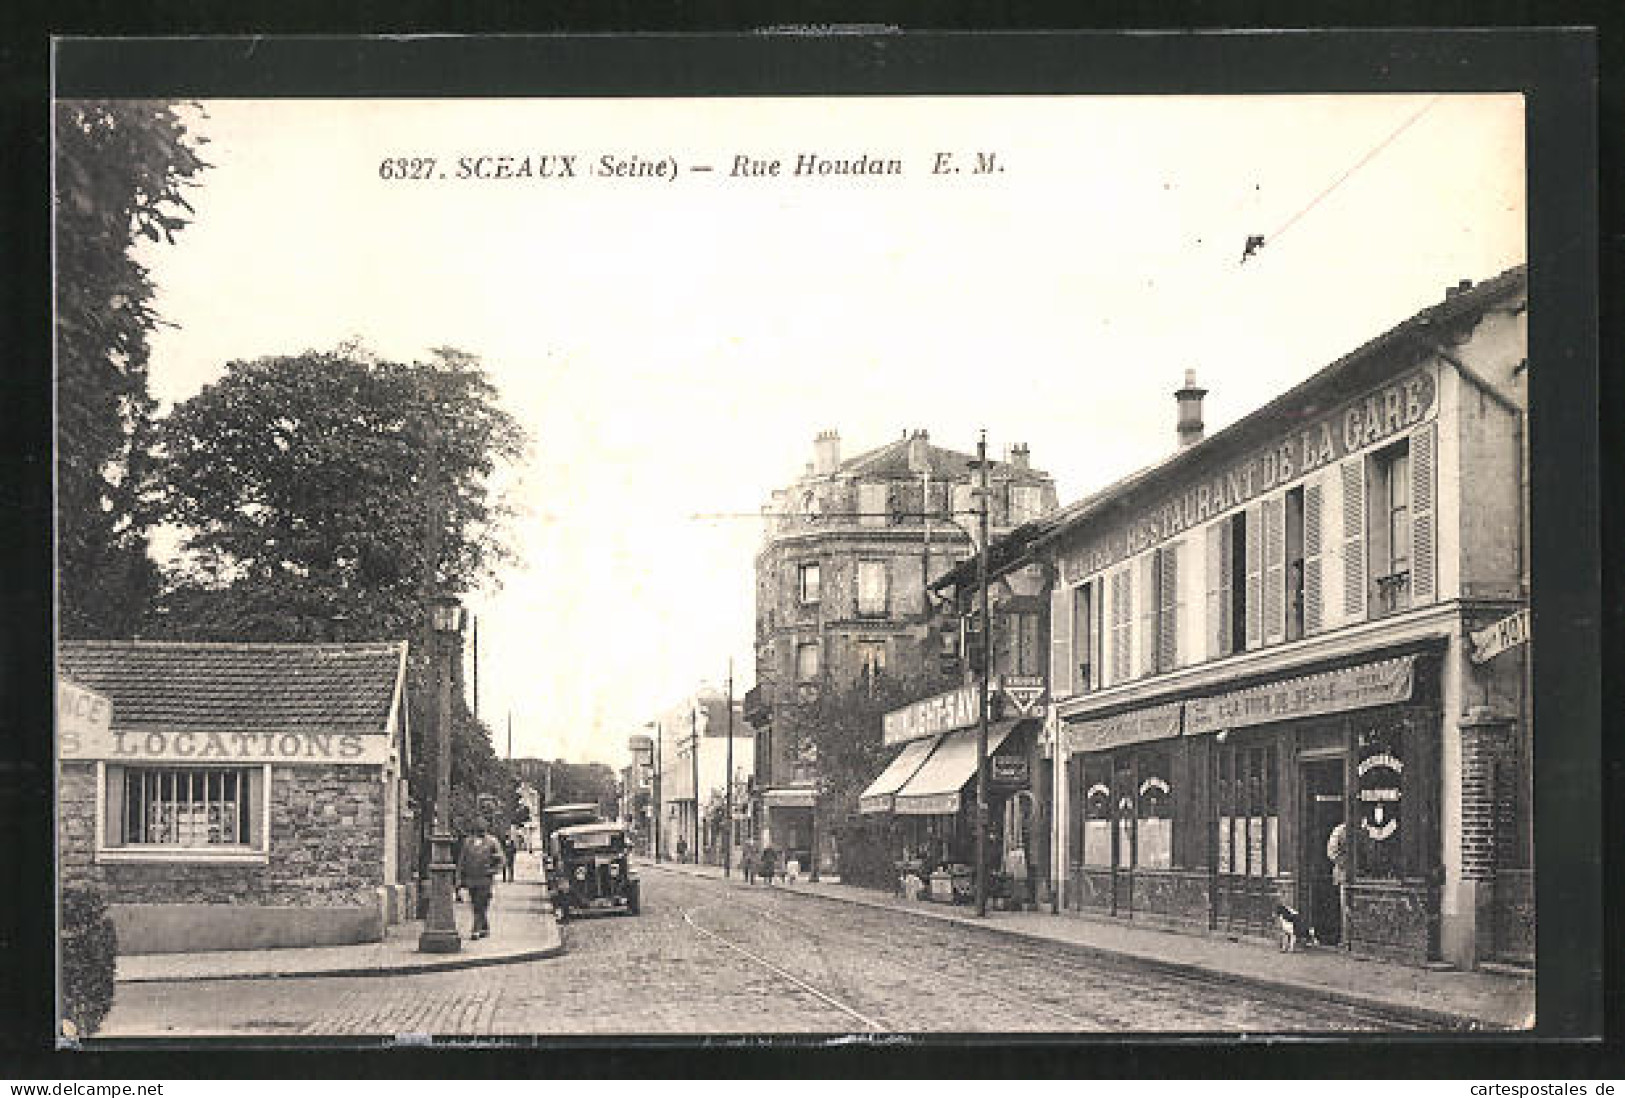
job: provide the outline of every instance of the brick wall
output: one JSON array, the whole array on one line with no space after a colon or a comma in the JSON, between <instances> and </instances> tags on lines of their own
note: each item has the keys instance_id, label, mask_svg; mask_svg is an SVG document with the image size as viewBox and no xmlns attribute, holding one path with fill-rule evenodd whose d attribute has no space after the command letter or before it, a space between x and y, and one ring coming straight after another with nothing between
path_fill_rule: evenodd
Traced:
<instances>
[{"instance_id":1,"label":"brick wall","mask_svg":"<svg viewBox=\"0 0 1625 1098\"><path fill-rule=\"evenodd\" d=\"M223 865L200 863L95 863L95 764L65 763L62 767L59 809L60 865L64 883L99 884L110 903L209 903L305 906L356 906L376 903L375 889L384 881L384 790L377 766L314 766L272 768L270 856L267 864Z\"/></svg>"}]
</instances>

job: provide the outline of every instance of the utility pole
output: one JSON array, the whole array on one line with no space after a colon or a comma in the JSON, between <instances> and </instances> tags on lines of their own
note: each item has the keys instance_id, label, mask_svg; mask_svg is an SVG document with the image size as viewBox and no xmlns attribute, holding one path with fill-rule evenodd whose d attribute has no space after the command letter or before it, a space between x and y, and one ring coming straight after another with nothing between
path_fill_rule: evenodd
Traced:
<instances>
[{"instance_id":1,"label":"utility pole","mask_svg":"<svg viewBox=\"0 0 1625 1098\"><path fill-rule=\"evenodd\" d=\"M662 793L662 757L663 727L661 721L655 721L656 741L654 757L653 791L654 807L654 823L653 834L655 847L654 858L657 863L663 860L661 843Z\"/></svg>"},{"instance_id":2,"label":"utility pole","mask_svg":"<svg viewBox=\"0 0 1625 1098\"><path fill-rule=\"evenodd\" d=\"M477 615L471 613L472 625L472 657L473 685L473 715L476 726L479 722L480 704L479 671L479 640L478 619Z\"/></svg>"},{"instance_id":3,"label":"utility pole","mask_svg":"<svg viewBox=\"0 0 1625 1098\"><path fill-rule=\"evenodd\" d=\"M696 704L690 708L691 722L691 770L693 783L694 815L692 830L693 840L691 848L696 864L700 862L701 857L699 739L697 724L699 698L695 697Z\"/></svg>"},{"instance_id":4,"label":"utility pole","mask_svg":"<svg viewBox=\"0 0 1625 1098\"><path fill-rule=\"evenodd\" d=\"M724 848L723 868L725 878L731 877L731 868L734 820L733 815L733 778L734 774L733 753L733 662L730 656L728 664L728 671L726 704L727 708L726 729L727 736L726 753Z\"/></svg>"},{"instance_id":5,"label":"utility pole","mask_svg":"<svg viewBox=\"0 0 1625 1098\"><path fill-rule=\"evenodd\" d=\"M977 750L976 861L976 896L978 917L986 917L988 887L987 870L988 790L989 689L993 652L993 642L989 609L990 496L985 428L978 441L978 464L980 472L980 527L981 543L978 560L982 633Z\"/></svg>"},{"instance_id":6,"label":"utility pole","mask_svg":"<svg viewBox=\"0 0 1625 1098\"><path fill-rule=\"evenodd\" d=\"M511 762L513 757L512 750L512 734L513 726L511 709L507 715L507 746L506 753L508 762Z\"/></svg>"}]
</instances>

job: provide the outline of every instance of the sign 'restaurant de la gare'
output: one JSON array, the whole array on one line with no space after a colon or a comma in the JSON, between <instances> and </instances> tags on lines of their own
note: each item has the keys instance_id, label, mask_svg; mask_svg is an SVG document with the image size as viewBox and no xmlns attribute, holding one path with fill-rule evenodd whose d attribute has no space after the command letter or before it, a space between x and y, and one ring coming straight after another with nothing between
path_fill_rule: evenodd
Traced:
<instances>
[{"instance_id":1,"label":"sign 'restaurant de la gare'","mask_svg":"<svg viewBox=\"0 0 1625 1098\"><path fill-rule=\"evenodd\" d=\"M1412 695L1414 658L1406 656L1185 702L1184 734L1192 735L1289 719L1315 716L1407 701Z\"/></svg>"},{"instance_id":2,"label":"sign 'restaurant de la gare'","mask_svg":"<svg viewBox=\"0 0 1625 1098\"><path fill-rule=\"evenodd\" d=\"M883 743L890 746L973 726L979 721L977 685L968 685L931 697L885 714L883 721Z\"/></svg>"},{"instance_id":3,"label":"sign 'restaurant de la gare'","mask_svg":"<svg viewBox=\"0 0 1625 1098\"><path fill-rule=\"evenodd\" d=\"M381 765L388 760L390 737L380 734L300 732L250 732L153 729L116 730L106 727L75 728L63 723L59 731L59 748L62 759L100 760L109 762L160 761L176 763L248 763Z\"/></svg>"}]
</instances>

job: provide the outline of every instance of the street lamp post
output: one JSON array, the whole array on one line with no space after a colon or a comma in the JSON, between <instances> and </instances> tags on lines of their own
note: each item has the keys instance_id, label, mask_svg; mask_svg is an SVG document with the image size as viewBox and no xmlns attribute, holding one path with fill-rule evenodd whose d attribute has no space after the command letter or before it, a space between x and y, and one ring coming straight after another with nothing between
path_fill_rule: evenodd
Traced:
<instances>
[{"instance_id":1,"label":"street lamp post","mask_svg":"<svg viewBox=\"0 0 1625 1098\"><path fill-rule=\"evenodd\" d=\"M451 753L451 667L453 640L459 628L460 609L455 598L442 595L430 599L431 624L435 650L433 654L434 674L437 685L435 814L432 837L428 908L418 951L432 953L459 952L461 943L453 912L454 851L449 822L451 791L450 773Z\"/></svg>"}]
</instances>

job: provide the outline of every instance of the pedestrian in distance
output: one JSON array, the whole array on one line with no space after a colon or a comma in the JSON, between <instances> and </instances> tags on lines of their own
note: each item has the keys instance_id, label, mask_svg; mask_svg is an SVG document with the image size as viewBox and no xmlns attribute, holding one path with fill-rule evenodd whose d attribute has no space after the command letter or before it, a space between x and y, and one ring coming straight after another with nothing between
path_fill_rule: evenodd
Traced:
<instances>
[{"instance_id":1,"label":"pedestrian in distance","mask_svg":"<svg viewBox=\"0 0 1625 1098\"><path fill-rule=\"evenodd\" d=\"M747 884L755 884L758 862L758 854L755 842L748 839L743 845L741 851L741 868Z\"/></svg>"},{"instance_id":2,"label":"pedestrian in distance","mask_svg":"<svg viewBox=\"0 0 1625 1098\"><path fill-rule=\"evenodd\" d=\"M687 863L688 846L685 838L680 837L677 842L676 846L679 863Z\"/></svg>"},{"instance_id":3,"label":"pedestrian in distance","mask_svg":"<svg viewBox=\"0 0 1625 1098\"><path fill-rule=\"evenodd\" d=\"M488 938L490 932L488 916L494 876L505 868L506 862L501 844L489 832L487 823L481 818L475 822L472 832L464 842L458 862L459 870L473 906L473 923L470 939Z\"/></svg>"},{"instance_id":4,"label":"pedestrian in distance","mask_svg":"<svg viewBox=\"0 0 1625 1098\"><path fill-rule=\"evenodd\" d=\"M777 868L777 853L770 844L763 847L759 860L759 870L765 884L771 885Z\"/></svg>"},{"instance_id":5,"label":"pedestrian in distance","mask_svg":"<svg viewBox=\"0 0 1625 1098\"><path fill-rule=\"evenodd\" d=\"M517 850L517 845L511 833L502 840L502 848L505 860L502 872L502 878L504 882L511 883L514 879L514 863Z\"/></svg>"}]
</instances>

